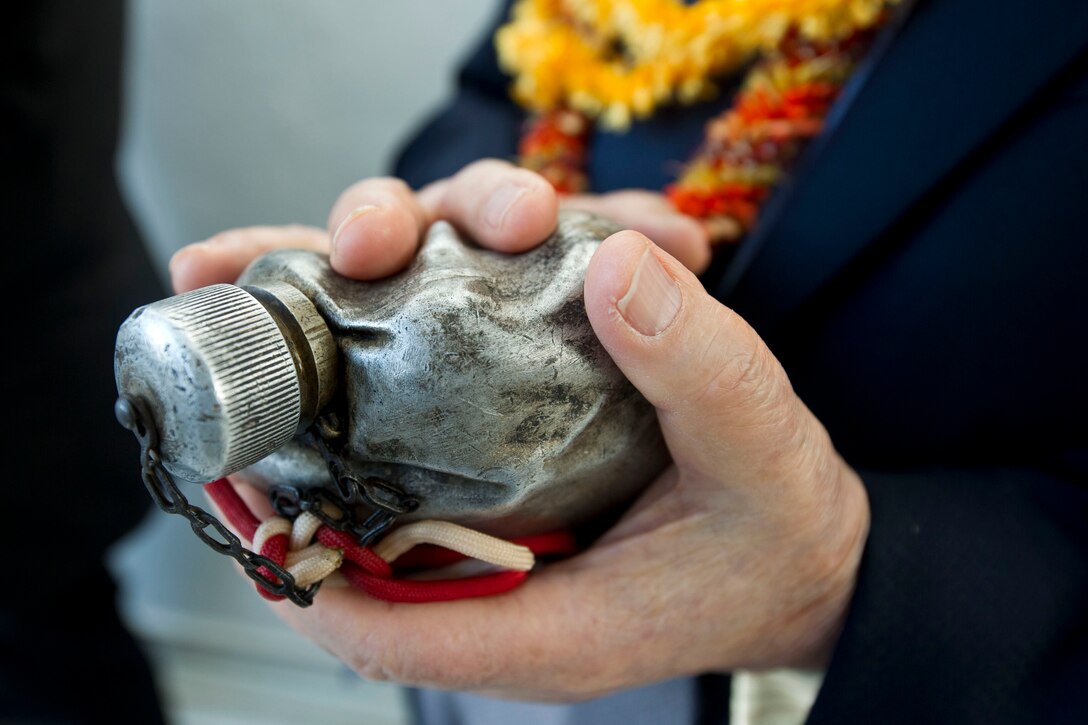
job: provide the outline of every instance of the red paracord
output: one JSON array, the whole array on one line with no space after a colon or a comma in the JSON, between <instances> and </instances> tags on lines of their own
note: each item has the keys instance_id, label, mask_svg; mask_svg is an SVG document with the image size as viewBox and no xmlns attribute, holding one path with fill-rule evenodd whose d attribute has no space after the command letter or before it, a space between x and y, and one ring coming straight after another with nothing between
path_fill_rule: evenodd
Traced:
<instances>
[{"instance_id":1,"label":"red paracord","mask_svg":"<svg viewBox=\"0 0 1088 725\"><path fill-rule=\"evenodd\" d=\"M375 598L390 602L436 602L494 595L509 591L524 582L529 572L519 571L504 571L456 579L440 580L417 580L395 579L393 567L369 548L356 543L350 535L323 525L317 530L316 539L324 546L342 551L345 560L339 569L349 583ZM206 485L205 489L230 524L248 540L252 541L260 522L226 479L219 479ZM397 560L397 570L433 569L466 559L462 554L432 545L422 545L406 553ZM576 552L576 543L569 531L559 531L513 539L512 541L528 548L536 555L570 555ZM269 538L261 548L260 554L283 566L288 550L288 536L279 534ZM275 601L285 597L269 593L258 584L257 589L264 598ZM262 568L262 573L274 579L268 570Z\"/></svg>"},{"instance_id":2,"label":"red paracord","mask_svg":"<svg viewBox=\"0 0 1088 725\"><path fill-rule=\"evenodd\" d=\"M269 538L261 548L260 554L274 561L282 567L284 564L288 548L288 539L286 535L281 534ZM257 590L262 597L271 601L278 601L285 598L281 595L277 595L267 591L258 585ZM261 567L257 570L263 575L277 581L279 580L265 567Z\"/></svg>"},{"instance_id":3,"label":"red paracord","mask_svg":"<svg viewBox=\"0 0 1088 725\"><path fill-rule=\"evenodd\" d=\"M226 478L221 478L205 485L204 489L220 509L229 523L244 537L251 542L260 522L240 497Z\"/></svg>"}]
</instances>

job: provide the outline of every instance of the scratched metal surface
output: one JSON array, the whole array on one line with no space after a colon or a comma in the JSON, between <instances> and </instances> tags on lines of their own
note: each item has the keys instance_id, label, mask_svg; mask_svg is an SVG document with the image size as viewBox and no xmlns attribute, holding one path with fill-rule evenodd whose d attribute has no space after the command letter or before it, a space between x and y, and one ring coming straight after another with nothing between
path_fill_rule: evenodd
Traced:
<instances>
[{"instance_id":1,"label":"scratched metal surface","mask_svg":"<svg viewBox=\"0 0 1088 725\"><path fill-rule=\"evenodd\" d=\"M503 535L529 533L577 523L629 499L666 465L667 454L651 407L621 374L595 338L584 311L582 288L586 266L601 240L616 229L609 221L580 212L564 212L555 235L539 249L520 255L500 254L467 243L444 221L433 225L417 258L405 272L380 282L359 283L334 274L323 256L301 251L278 251L254 262L238 284L285 281L306 293L334 332L341 357L340 401L347 406L349 459L360 474L387 477L424 500L414 517L451 519ZM318 455L294 441L239 474L255 484L323 485L329 480Z\"/></svg>"}]
</instances>

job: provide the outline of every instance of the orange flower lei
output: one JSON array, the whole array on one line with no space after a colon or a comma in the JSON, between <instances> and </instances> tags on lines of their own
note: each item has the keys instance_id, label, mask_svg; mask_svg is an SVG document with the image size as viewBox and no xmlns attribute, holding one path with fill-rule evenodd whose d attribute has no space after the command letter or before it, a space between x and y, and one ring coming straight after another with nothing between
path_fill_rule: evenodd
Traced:
<instances>
[{"instance_id":1,"label":"orange flower lei","mask_svg":"<svg viewBox=\"0 0 1088 725\"><path fill-rule=\"evenodd\" d=\"M708 124L703 144L666 193L678 210L704 220L717 241L736 241L756 222L760 205L808 140L821 131L824 117L895 0L703 0L688 6L677 0L519 0L509 23L498 30L496 44L501 66L514 77L512 96L535 113L519 143L519 163L544 175L562 193L577 193L589 187L584 166L592 123L623 131L634 119L645 118L661 105L705 100L718 93L713 81L757 57L729 109Z\"/></svg>"}]
</instances>

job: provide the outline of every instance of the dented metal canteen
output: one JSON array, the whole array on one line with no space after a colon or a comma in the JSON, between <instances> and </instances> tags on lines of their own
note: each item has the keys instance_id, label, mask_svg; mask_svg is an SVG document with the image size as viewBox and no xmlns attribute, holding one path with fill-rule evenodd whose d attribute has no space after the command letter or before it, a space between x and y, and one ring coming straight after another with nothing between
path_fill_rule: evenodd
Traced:
<instances>
[{"instance_id":1,"label":"dented metal canteen","mask_svg":"<svg viewBox=\"0 0 1088 725\"><path fill-rule=\"evenodd\" d=\"M585 270L600 241L617 229L610 221L584 212L564 212L551 239L528 253L512 255L485 250L465 240L445 221L434 224L413 263L399 275L371 283L351 280L334 273L324 255L298 250L276 251L253 261L235 285L214 285L153 303L134 311L118 331L114 370L122 406L137 406L156 435L158 462L179 480L205 482L231 474L266 490L315 491L344 496L336 477L383 482L417 502L402 518L438 518L468 525L499 535L523 535L581 523L630 499L664 467L668 457L652 408L615 366L594 335L585 314L582 291Z\"/></svg>"}]
</instances>

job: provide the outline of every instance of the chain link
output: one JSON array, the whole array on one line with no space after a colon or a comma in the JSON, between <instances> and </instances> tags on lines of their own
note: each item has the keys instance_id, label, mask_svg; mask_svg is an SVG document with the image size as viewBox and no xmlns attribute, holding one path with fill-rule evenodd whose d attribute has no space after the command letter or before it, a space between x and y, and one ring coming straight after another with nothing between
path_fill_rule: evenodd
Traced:
<instances>
[{"instance_id":1,"label":"chain link","mask_svg":"<svg viewBox=\"0 0 1088 725\"><path fill-rule=\"evenodd\" d=\"M392 524L396 517L418 508L418 500L386 481L375 478L357 478L330 443L340 437L336 416L325 416L302 437L323 456L337 491L315 488L302 491L286 486L274 486L271 492L273 506L280 515L292 518L307 510L331 527L351 533L361 545L366 545ZM119 422L136 436L141 446L141 476L145 486L157 506L165 512L186 518L197 537L216 552L234 559L248 576L269 593L285 597L300 607L310 606L320 582L305 588L296 585L294 578L285 568L268 558L243 546L239 538L212 514L190 503L162 463L157 449L158 437L143 401L122 397L116 402L115 411ZM366 505L373 509L362 522L357 522L356 507Z\"/></svg>"},{"instance_id":2,"label":"chain link","mask_svg":"<svg viewBox=\"0 0 1088 725\"><path fill-rule=\"evenodd\" d=\"M419 505L418 500L391 483L380 478L355 476L339 451L343 435L338 416L331 412L321 416L300 438L317 451L325 462L334 486L334 491L315 486L304 490L288 486L274 486L271 491L273 506L280 515L291 517L307 510L332 528L350 533L363 545L367 545L383 532L401 515L414 511ZM371 509L360 522L359 512Z\"/></svg>"}]
</instances>

